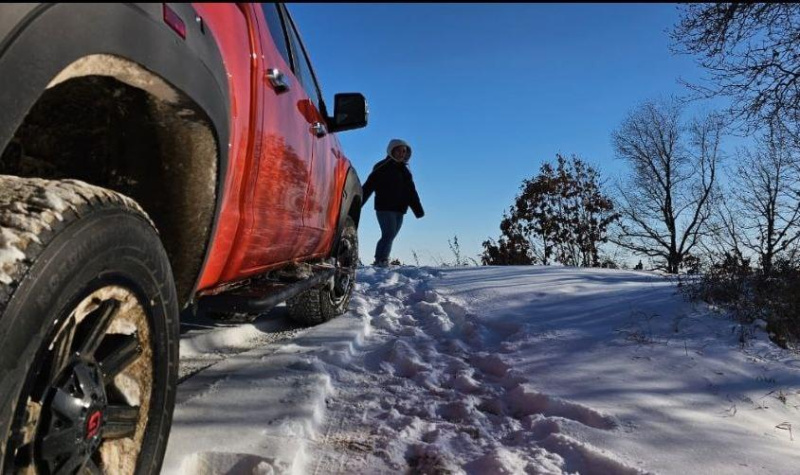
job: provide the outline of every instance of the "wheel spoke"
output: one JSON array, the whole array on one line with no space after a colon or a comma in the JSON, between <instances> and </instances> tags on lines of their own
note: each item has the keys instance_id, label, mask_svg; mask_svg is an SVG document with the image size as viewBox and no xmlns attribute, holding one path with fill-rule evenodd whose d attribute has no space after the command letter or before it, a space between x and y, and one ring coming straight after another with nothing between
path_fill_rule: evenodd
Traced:
<instances>
[{"instance_id":1,"label":"wheel spoke","mask_svg":"<svg viewBox=\"0 0 800 475\"><path fill-rule=\"evenodd\" d=\"M85 461L84 455L77 453L73 453L66 462L65 462L55 471L55 475L72 475L79 471L83 468Z\"/></svg>"},{"instance_id":2,"label":"wheel spoke","mask_svg":"<svg viewBox=\"0 0 800 475\"><path fill-rule=\"evenodd\" d=\"M79 418L84 407L80 399L76 398L60 388L58 388L55 393L51 404L52 406L52 410L56 412L60 415L69 420L75 420Z\"/></svg>"},{"instance_id":3,"label":"wheel spoke","mask_svg":"<svg viewBox=\"0 0 800 475\"><path fill-rule=\"evenodd\" d=\"M98 361L102 372L105 384L109 384L117 375L136 360L141 353L141 349L139 343L137 335L108 335L108 351L103 352L107 355Z\"/></svg>"},{"instance_id":4,"label":"wheel spoke","mask_svg":"<svg viewBox=\"0 0 800 475\"><path fill-rule=\"evenodd\" d=\"M119 301L112 299L101 301L97 309L88 314L81 323L79 329L79 340L80 347L76 350L83 355L94 355L120 305Z\"/></svg>"},{"instance_id":5,"label":"wheel spoke","mask_svg":"<svg viewBox=\"0 0 800 475\"><path fill-rule=\"evenodd\" d=\"M95 462L93 459L89 459L84 468L83 474L88 475L103 475L103 472Z\"/></svg>"},{"instance_id":6,"label":"wheel spoke","mask_svg":"<svg viewBox=\"0 0 800 475\"><path fill-rule=\"evenodd\" d=\"M46 459L52 460L56 460L59 455L66 454L70 454L75 452L75 446L82 438L83 427L70 427L45 436L41 439L41 451Z\"/></svg>"},{"instance_id":7,"label":"wheel spoke","mask_svg":"<svg viewBox=\"0 0 800 475\"><path fill-rule=\"evenodd\" d=\"M48 385L52 384L67 364L72 354L72 349L75 333L75 322L73 318L69 318L59 334L58 338L54 343L52 354L52 361L50 367L50 372L47 379Z\"/></svg>"},{"instance_id":8,"label":"wheel spoke","mask_svg":"<svg viewBox=\"0 0 800 475\"><path fill-rule=\"evenodd\" d=\"M103 439L115 439L133 437L136 431L139 414L139 408L135 407L118 405L109 405L106 410L106 420L103 432Z\"/></svg>"},{"instance_id":9,"label":"wheel spoke","mask_svg":"<svg viewBox=\"0 0 800 475\"><path fill-rule=\"evenodd\" d=\"M96 392L103 383L100 379L100 376L94 371L90 371L85 365L79 365L74 368L74 373L78 382L82 394L84 398L100 397L100 395Z\"/></svg>"},{"instance_id":10,"label":"wheel spoke","mask_svg":"<svg viewBox=\"0 0 800 475\"><path fill-rule=\"evenodd\" d=\"M27 443L12 449L14 452L14 467L15 471L12 473L26 473L23 469L31 466L33 459L33 443Z\"/></svg>"}]
</instances>

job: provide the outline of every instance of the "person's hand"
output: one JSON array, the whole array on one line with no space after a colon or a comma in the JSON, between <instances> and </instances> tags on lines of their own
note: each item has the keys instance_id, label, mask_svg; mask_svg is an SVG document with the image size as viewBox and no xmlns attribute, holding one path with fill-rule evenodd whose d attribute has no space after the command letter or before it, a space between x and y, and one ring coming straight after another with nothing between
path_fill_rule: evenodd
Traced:
<instances>
[{"instance_id":1,"label":"person's hand","mask_svg":"<svg viewBox=\"0 0 800 475\"><path fill-rule=\"evenodd\" d=\"M415 213L416 218L419 219L425 216L424 210L417 213Z\"/></svg>"}]
</instances>

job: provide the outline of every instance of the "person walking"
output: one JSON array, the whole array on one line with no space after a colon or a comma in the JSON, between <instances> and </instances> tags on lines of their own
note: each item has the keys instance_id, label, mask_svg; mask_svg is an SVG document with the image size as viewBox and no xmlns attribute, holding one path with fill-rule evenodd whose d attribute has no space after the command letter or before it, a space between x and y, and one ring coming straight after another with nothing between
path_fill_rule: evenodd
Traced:
<instances>
[{"instance_id":1,"label":"person walking","mask_svg":"<svg viewBox=\"0 0 800 475\"><path fill-rule=\"evenodd\" d=\"M402 225L404 216L410 206L416 218L423 218L424 212L408 164L412 154L411 148L405 141L398 139L391 139L387 147L387 156L376 164L363 186L363 207L374 192L375 196L374 206L381 231L381 237L376 245L374 266L385 267L389 266L389 257L393 243Z\"/></svg>"}]
</instances>

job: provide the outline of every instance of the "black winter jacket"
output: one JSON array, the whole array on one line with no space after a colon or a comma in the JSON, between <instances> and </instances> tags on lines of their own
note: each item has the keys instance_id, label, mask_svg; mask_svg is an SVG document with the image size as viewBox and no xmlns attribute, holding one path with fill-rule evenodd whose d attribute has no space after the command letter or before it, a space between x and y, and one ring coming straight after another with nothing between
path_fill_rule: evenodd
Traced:
<instances>
[{"instance_id":1,"label":"black winter jacket","mask_svg":"<svg viewBox=\"0 0 800 475\"><path fill-rule=\"evenodd\" d=\"M391 211L405 214L410 206L416 218L424 217L424 211L414 184L412 175L406 164L402 164L391 158L387 157L376 164L363 186L363 201L365 205L374 191L375 201L374 210L379 211Z\"/></svg>"}]
</instances>

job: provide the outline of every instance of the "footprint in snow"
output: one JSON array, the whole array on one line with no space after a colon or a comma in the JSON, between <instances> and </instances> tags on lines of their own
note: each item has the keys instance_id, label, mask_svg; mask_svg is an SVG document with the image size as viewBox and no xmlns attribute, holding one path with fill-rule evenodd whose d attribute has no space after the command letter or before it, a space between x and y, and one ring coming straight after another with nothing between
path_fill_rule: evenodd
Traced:
<instances>
[{"instance_id":1,"label":"footprint in snow","mask_svg":"<svg viewBox=\"0 0 800 475\"><path fill-rule=\"evenodd\" d=\"M523 384L505 394L503 401L511 416L519 419L532 415L539 414L549 417L558 417L575 421L592 428L604 430L613 430L619 425L612 416L605 415L586 406L547 395L527 388Z\"/></svg>"}]
</instances>

